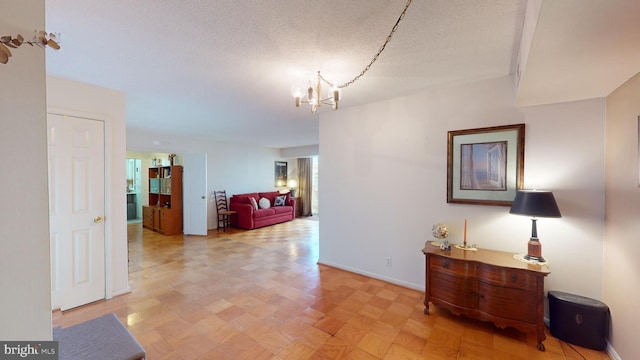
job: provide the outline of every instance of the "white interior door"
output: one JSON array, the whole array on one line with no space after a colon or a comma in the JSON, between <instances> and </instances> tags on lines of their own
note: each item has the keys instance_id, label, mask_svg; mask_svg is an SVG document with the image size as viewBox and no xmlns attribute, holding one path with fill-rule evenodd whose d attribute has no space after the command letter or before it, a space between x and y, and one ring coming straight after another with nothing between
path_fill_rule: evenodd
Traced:
<instances>
[{"instance_id":1,"label":"white interior door","mask_svg":"<svg viewBox=\"0 0 640 360\"><path fill-rule=\"evenodd\" d=\"M48 113L48 128L49 188L52 295L52 307L65 310L105 298L105 238L104 214L105 210L104 137L104 123L101 121Z\"/></svg>"},{"instance_id":2,"label":"white interior door","mask_svg":"<svg viewBox=\"0 0 640 360\"><path fill-rule=\"evenodd\" d=\"M207 235L207 171L207 154L183 154L183 161L184 168L183 177L183 230L184 234L200 235Z\"/></svg>"}]
</instances>

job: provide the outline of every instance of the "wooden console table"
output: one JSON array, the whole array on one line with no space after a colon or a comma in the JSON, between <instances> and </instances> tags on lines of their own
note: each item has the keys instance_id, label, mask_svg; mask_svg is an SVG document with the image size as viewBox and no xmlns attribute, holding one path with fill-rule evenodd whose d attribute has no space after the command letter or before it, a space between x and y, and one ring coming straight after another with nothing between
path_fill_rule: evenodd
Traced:
<instances>
[{"instance_id":1,"label":"wooden console table","mask_svg":"<svg viewBox=\"0 0 640 360\"><path fill-rule=\"evenodd\" d=\"M429 302L446 309L457 315L463 314L472 318L484 321L489 321L500 328L511 327L526 332L537 332L537 348L541 351L545 350L543 342L546 338L543 325L544 303L544 278L550 273L547 268L536 264L531 264L514 259L514 254L505 252L480 249L476 251L466 251L452 247L451 251L444 251L428 242L423 250L426 260L424 312L429 315Z\"/></svg>"}]
</instances>

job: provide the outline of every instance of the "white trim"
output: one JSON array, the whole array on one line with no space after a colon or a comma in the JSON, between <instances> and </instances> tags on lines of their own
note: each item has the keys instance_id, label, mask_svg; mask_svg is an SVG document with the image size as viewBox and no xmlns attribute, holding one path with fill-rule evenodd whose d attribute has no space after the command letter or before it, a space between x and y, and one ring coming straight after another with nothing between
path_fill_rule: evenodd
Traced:
<instances>
[{"instance_id":1,"label":"white trim","mask_svg":"<svg viewBox=\"0 0 640 360\"><path fill-rule=\"evenodd\" d=\"M112 294L111 295L112 297L116 297L122 295L123 295L131 293L131 289L128 286L124 289L118 290L114 290Z\"/></svg>"},{"instance_id":2,"label":"white trim","mask_svg":"<svg viewBox=\"0 0 640 360\"><path fill-rule=\"evenodd\" d=\"M362 275L394 284L404 287L423 292L425 291L424 285L419 285L402 281L394 278L385 277L375 273L372 273L351 267L333 263L328 261L318 260L318 264L334 267L343 270Z\"/></svg>"},{"instance_id":3,"label":"white trim","mask_svg":"<svg viewBox=\"0 0 640 360\"><path fill-rule=\"evenodd\" d=\"M47 114L76 117L89 120L100 121L103 123L104 148L104 210L105 230L104 247L105 282L104 299L110 299L114 296L113 285L113 268L112 264L113 260L113 235L112 206L111 189L112 181L110 169L112 168L112 140L111 136L112 132L112 117L87 113L73 110L48 107Z\"/></svg>"},{"instance_id":4,"label":"white trim","mask_svg":"<svg viewBox=\"0 0 640 360\"><path fill-rule=\"evenodd\" d=\"M113 168L113 160L111 155L112 151L112 120L108 117L104 120L104 136L105 152L104 156L105 172L105 186L104 190L105 202L105 299L111 299L113 290L113 230L114 218L112 208L112 186L113 180L111 174L113 172L107 170Z\"/></svg>"},{"instance_id":5,"label":"white trim","mask_svg":"<svg viewBox=\"0 0 640 360\"><path fill-rule=\"evenodd\" d=\"M616 352L612 345L608 340L607 342L607 347L606 351L610 357L614 360L622 360L622 359Z\"/></svg>"}]
</instances>

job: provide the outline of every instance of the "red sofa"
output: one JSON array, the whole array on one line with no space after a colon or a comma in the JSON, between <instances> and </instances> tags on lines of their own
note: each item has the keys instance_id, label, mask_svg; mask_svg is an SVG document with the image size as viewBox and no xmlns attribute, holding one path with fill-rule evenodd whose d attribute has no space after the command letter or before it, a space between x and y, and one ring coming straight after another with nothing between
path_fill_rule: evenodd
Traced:
<instances>
[{"instance_id":1,"label":"red sofa","mask_svg":"<svg viewBox=\"0 0 640 360\"><path fill-rule=\"evenodd\" d=\"M277 191L272 192L250 193L232 195L229 200L229 209L238 212L231 217L231 225L237 227L245 229L253 229L284 222L293 220L295 217L295 199L290 197L289 194L281 194ZM270 207L256 209L249 198L254 198L257 204L263 198L269 200ZM276 196L283 196L287 196L283 206L274 206L276 198Z\"/></svg>"}]
</instances>

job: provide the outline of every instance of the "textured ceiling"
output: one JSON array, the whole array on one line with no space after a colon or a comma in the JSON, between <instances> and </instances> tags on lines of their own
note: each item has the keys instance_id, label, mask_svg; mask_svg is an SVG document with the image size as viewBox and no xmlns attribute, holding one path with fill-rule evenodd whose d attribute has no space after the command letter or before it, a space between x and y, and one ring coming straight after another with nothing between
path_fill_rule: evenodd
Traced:
<instances>
[{"instance_id":1,"label":"textured ceiling","mask_svg":"<svg viewBox=\"0 0 640 360\"><path fill-rule=\"evenodd\" d=\"M605 97L618 87L640 71L640 0L612 0L608 1L590 0L546 0L543 4L518 96L518 104L523 105L533 105Z\"/></svg>"},{"instance_id":2,"label":"textured ceiling","mask_svg":"<svg viewBox=\"0 0 640 360\"><path fill-rule=\"evenodd\" d=\"M62 51L47 51L47 70L49 74L123 91L127 94L127 128L161 135L167 133L187 137L285 147L318 144L318 115L312 115L308 108L296 109L289 91L292 84L311 77L318 69L330 81L345 82L359 73L378 50L405 5L405 0L259 0L46 0L47 31L61 32ZM526 4L526 0L414 0L387 49L364 77L344 90L341 108L404 95L437 85L454 84L503 76L514 73ZM559 94L544 97L535 91L544 91L545 74L567 71L556 65L559 55L565 67L571 68L575 37L582 38L583 34L565 28L573 25L585 27L579 16L591 16L588 21L597 21L602 8L637 7L636 0L564 0L545 1L539 21L545 28L534 35L528 65L521 82L521 93L531 93L532 102L520 96L521 103L550 102ZM614 24L614 15L603 27ZM573 79L562 78L564 86ZM548 51L547 44L553 44L552 52ZM638 19L637 12L628 21ZM326 107L319 111L333 111Z\"/></svg>"}]
</instances>

